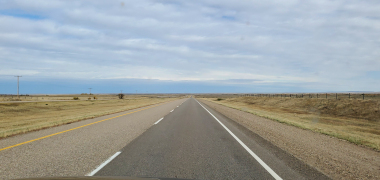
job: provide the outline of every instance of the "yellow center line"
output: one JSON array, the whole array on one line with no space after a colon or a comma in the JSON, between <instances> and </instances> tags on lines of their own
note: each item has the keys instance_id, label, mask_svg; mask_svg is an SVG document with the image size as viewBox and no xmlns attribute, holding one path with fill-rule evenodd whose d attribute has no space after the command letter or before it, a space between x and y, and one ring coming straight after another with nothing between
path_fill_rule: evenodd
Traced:
<instances>
[{"instance_id":1,"label":"yellow center line","mask_svg":"<svg viewBox=\"0 0 380 180\"><path fill-rule=\"evenodd\" d=\"M91 123L77 127L70 129L59 132L45 136L31 140L27 141L17 144L0 149L0 151L1 151L15 147L29 143L43 139L57 135L74 130L91 125L95 124L109 120L119 117L127 115L141 111L148 109L164 104L171 102L173 101L171 101L156 105L146 108L131 112L127 113L117 116L106 119L105 119Z\"/></svg>"}]
</instances>

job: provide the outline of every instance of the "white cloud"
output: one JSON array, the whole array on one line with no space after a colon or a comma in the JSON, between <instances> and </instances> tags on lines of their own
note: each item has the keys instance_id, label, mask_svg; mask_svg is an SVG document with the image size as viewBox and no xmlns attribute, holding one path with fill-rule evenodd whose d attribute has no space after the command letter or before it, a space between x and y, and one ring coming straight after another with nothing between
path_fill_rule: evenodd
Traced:
<instances>
[{"instance_id":1,"label":"white cloud","mask_svg":"<svg viewBox=\"0 0 380 180\"><path fill-rule=\"evenodd\" d=\"M21 74L24 75L35 75L39 73L39 72L35 70L31 70L15 69L0 69L0 75L10 76L15 75Z\"/></svg>"},{"instance_id":2,"label":"white cloud","mask_svg":"<svg viewBox=\"0 0 380 180\"><path fill-rule=\"evenodd\" d=\"M380 41L380 12L380 1L330 1L326 0L316 1L301 1L297 0L281 1L247 1L207 0L205 1L122 1L83 1L1 1L0 6L0 60L2 73L33 75L54 78L89 78L110 79L115 78L152 79L182 81L186 80L230 82L234 79L256 79L255 83L308 83L308 88L318 88L322 85L328 90L342 90L345 86L362 90L363 83L373 83L365 77L368 71L380 71ZM376 91L380 86L379 85L363 86ZM352 83L359 86L352 87ZM252 81L240 81L244 83Z\"/></svg>"}]
</instances>

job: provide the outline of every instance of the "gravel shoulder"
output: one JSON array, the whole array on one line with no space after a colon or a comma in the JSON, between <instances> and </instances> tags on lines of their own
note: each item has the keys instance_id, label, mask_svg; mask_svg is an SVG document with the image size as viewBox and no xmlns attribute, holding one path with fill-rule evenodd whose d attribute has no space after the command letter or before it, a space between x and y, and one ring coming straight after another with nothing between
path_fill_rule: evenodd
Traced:
<instances>
[{"instance_id":1,"label":"gravel shoulder","mask_svg":"<svg viewBox=\"0 0 380 180\"><path fill-rule=\"evenodd\" d=\"M272 143L276 146L286 151L302 161L334 179L380 179L380 153L374 150L367 148L358 146L343 140L317 133L309 130L305 130L264 118L245 112L204 100L199 100L220 113L233 120Z\"/></svg>"}]
</instances>

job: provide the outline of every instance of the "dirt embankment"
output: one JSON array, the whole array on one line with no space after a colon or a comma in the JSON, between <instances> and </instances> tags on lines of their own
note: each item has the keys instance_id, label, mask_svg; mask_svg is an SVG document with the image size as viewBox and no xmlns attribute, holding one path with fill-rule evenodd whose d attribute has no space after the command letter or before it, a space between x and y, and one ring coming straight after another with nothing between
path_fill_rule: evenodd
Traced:
<instances>
[{"instance_id":1,"label":"dirt embankment","mask_svg":"<svg viewBox=\"0 0 380 180\"><path fill-rule=\"evenodd\" d=\"M310 99L294 98L270 98L244 97L239 98L231 98L225 100L232 102L242 102L247 104L259 106L270 109L276 108L280 108L284 111L295 112L308 112L306 113L314 112L318 113L322 115L326 115L342 117L355 118L367 120L375 122L380 120L380 106L379 101L375 100L344 99L337 99L339 100L332 99L314 98Z\"/></svg>"},{"instance_id":2,"label":"dirt embankment","mask_svg":"<svg viewBox=\"0 0 380 180\"><path fill-rule=\"evenodd\" d=\"M223 99L211 98L207 98L207 100L230 107L284 123L335 137L346 140L358 145L363 145L380 151L380 114L379 110L380 106L377 101L371 100L360 100L356 99L346 100L325 99L279 98L255 97L240 97L238 98L229 98Z\"/></svg>"},{"instance_id":3,"label":"dirt embankment","mask_svg":"<svg viewBox=\"0 0 380 180\"><path fill-rule=\"evenodd\" d=\"M380 154L378 151L365 147L361 147L343 140L328 136L319 133L278 122L254 115L254 114L231 108L205 100L201 100L202 102L252 131L282 149L288 152L294 156L325 174L334 179L380 179Z\"/></svg>"}]
</instances>

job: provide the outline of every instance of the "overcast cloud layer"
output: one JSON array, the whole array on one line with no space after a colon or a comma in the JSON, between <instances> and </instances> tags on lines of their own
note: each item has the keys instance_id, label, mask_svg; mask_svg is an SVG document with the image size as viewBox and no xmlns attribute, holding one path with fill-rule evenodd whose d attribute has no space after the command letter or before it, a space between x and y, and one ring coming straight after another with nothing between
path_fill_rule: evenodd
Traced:
<instances>
[{"instance_id":1,"label":"overcast cloud layer","mask_svg":"<svg viewBox=\"0 0 380 180\"><path fill-rule=\"evenodd\" d=\"M239 87L246 92L256 92L259 86L260 92L309 91L380 91L380 1L361 1L325 0L311 1L293 0L255 1L251 0L229 1L220 0L182 1L167 0L147 1L143 0L133 1L32 1L2 0L0 4L0 82L4 93L10 93L10 81L15 81L14 75L21 75L24 81L36 82L41 80L55 82L102 82L119 82L108 86L119 86L123 81L130 86L143 83L149 84L154 81L154 86L146 86L144 91L154 92L153 87L172 86L193 87L177 91L184 92L239 92Z\"/></svg>"}]
</instances>

